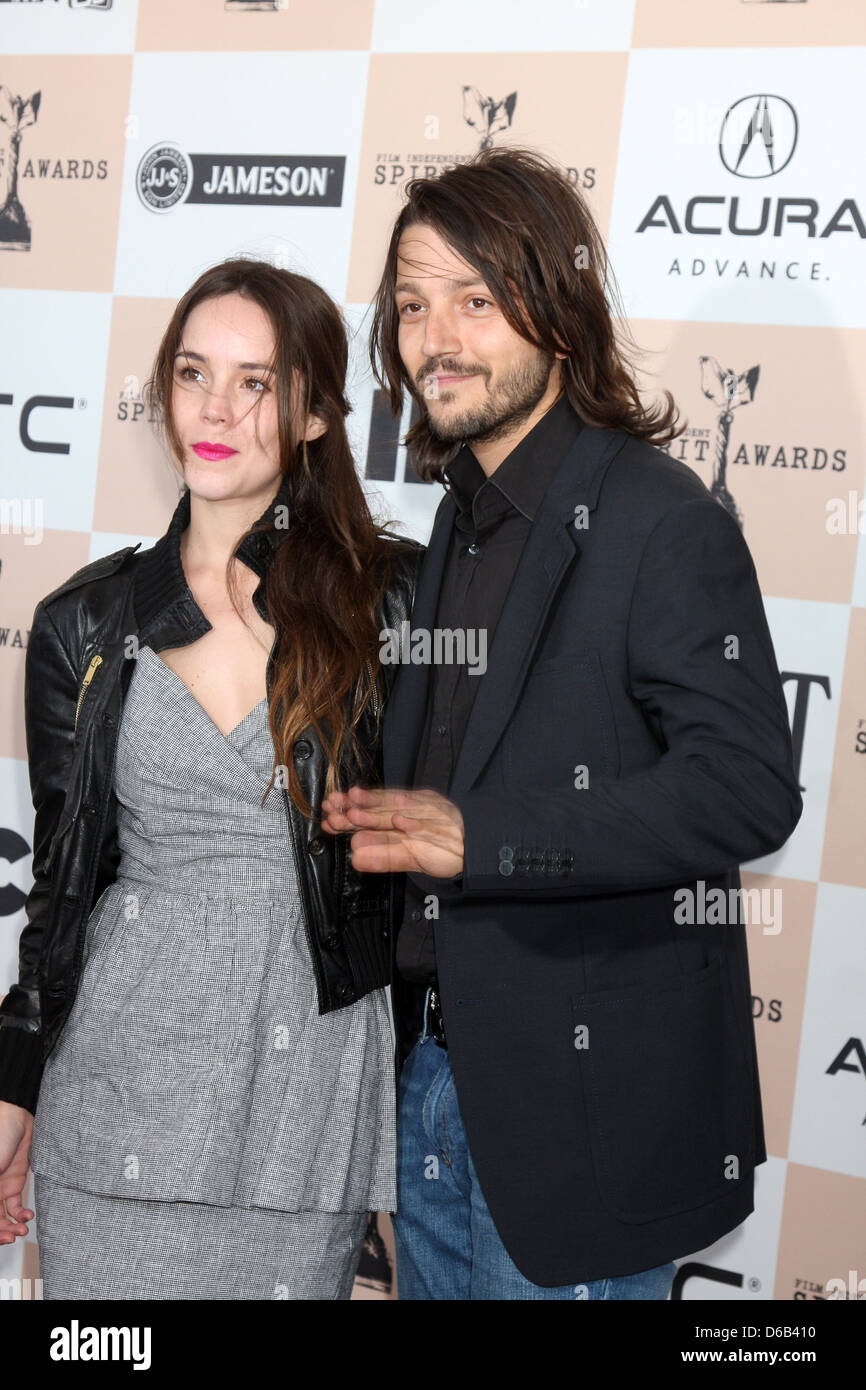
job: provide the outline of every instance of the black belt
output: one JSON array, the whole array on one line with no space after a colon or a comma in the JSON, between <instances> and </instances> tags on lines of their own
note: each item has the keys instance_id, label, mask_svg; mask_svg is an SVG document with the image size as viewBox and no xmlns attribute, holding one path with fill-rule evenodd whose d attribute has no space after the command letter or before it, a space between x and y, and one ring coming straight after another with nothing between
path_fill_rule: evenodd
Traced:
<instances>
[{"instance_id":1,"label":"black belt","mask_svg":"<svg viewBox=\"0 0 866 1390\"><path fill-rule=\"evenodd\" d=\"M431 1036L441 1048L447 1048L444 1024L439 997L436 989L431 989L427 998L424 1014L424 1030L427 1035Z\"/></svg>"}]
</instances>

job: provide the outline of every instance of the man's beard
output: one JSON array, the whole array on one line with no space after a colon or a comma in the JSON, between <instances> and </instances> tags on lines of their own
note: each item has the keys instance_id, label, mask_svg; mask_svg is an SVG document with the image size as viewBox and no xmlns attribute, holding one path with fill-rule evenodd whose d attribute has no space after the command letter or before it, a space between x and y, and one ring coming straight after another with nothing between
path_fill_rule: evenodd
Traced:
<instances>
[{"instance_id":1,"label":"man's beard","mask_svg":"<svg viewBox=\"0 0 866 1390\"><path fill-rule=\"evenodd\" d=\"M438 421L427 408L428 425L433 436L443 442L493 442L509 435L528 418L545 394L555 359L553 355L539 351L534 359L514 366L497 383L494 392L484 404ZM452 364L445 362L440 365L439 370L452 371ZM455 375L461 369L454 367Z\"/></svg>"}]
</instances>

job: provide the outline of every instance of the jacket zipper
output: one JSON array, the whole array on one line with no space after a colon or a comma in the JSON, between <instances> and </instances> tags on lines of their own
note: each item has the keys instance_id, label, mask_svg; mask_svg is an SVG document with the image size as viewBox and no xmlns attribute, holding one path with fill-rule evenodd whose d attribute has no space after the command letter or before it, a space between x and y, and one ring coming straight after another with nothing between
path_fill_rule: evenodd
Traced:
<instances>
[{"instance_id":1,"label":"jacket zipper","mask_svg":"<svg viewBox=\"0 0 866 1390\"><path fill-rule=\"evenodd\" d=\"M368 658L364 663L370 672L372 696L372 700L374 711L377 721L379 716L379 702L377 688L375 679L373 675L373 668Z\"/></svg>"},{"instance_id":2,"label":"jacket zipper","mask_svg":"<svg viewBox=\"0 0 866 1390\"><path fill-rule=\"evenodd\" d=\"M95 655L91 660L80 689L75 713L74 728L75 733L77 730L77 725L81 708L85 694L98 668L103 663L103 657L100 655Z\"/></svg>"}]
</instances>

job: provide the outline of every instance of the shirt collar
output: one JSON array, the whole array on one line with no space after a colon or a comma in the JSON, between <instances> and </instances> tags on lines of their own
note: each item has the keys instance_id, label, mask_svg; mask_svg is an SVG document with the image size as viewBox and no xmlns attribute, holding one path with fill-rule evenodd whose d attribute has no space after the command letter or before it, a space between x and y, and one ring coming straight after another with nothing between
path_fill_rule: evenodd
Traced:
<instances>
[{"instance_id":1,"label":"shirt collar","mask_svg":"<svg viewBox=\"0 0 866 1390\"><path fill-rule=\"evenodd\" d=\"M488 479L469 444L465 444L444 470L448 486L460 511L470 514L479 491L487 482L500 493L511 506L532 520L566 453L576 439L581 429L581 421L564 392L554 404L507 456Z\"/></svg>"}]
</instances>

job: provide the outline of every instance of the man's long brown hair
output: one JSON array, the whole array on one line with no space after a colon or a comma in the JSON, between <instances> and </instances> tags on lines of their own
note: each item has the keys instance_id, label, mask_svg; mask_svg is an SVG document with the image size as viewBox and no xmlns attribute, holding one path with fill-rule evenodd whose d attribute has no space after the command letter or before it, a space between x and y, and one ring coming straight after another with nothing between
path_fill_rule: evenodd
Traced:
<instances>
[{"instance_id":1,"label":"man's long brown hair","mask_svg":"<svg viewBox=\"0 0 866 1390\"><path fill-rule=\"evenodd\" d=\"M294 767L293 744L309 725L317 731L328 760L325 795L338 785L336 770L345 755L362 771L370 750L361 747L354 730L374 693L380 662L376 608L390 577L395 536L372 519L347 439L345 419L351 408L344 393L348 356L347 334L341 311L319 285L304 276L253 258L232 258L205 271L179 301L161 341L144 394L174 456L183 468L183 448L172 413L176 354L184 352L183 332L190 312L204 300L237 293L257 303L270 318L276 346L271 366L275 376L281 480L289 479L291 497L287 530L283 530L264 586L269 619L276 632L269 720L275 751L272 787L280 764L289 794L304 817L319 813L305 799ZM327 428L316 440L297 439L293 422L293 380L299 385L300 419L311 413L324 421ZM238 612L235 565L229 559L226 587ZM277 528L270 523L250 526L248 533Z\"/></svg>"},{"instance_id":2,"label":"man's long brown hair","mask_svg":"<svg viewBox=\"0 0 866 1390\"><path fill-rule=\"evenodd\" d=\"M641 400L629 356L637 350L620 310L620 298L600 234L583 195L551 159L528 149L494 146L435 178L410 180L405 189L407 201L396 219L374 305L369 352L375 378L387 391L392 413L400 417L404 388L421 404L421 417L405 436L417 473L426 480L438 480L459 445L435 438L418 386L407 373L398 350L399 315L395 302L398 244L405 230L416 224L434 229L485 281L509 325L525 339L546 353L567 352L561 366L565 392L579 417L590 425L620 429L655 444L666 444L685 427L677 425L678 412L670 392L664 391L665 401L647 405Z\"/></svg>"}]
</instances>

